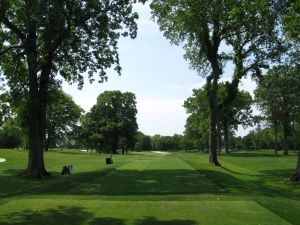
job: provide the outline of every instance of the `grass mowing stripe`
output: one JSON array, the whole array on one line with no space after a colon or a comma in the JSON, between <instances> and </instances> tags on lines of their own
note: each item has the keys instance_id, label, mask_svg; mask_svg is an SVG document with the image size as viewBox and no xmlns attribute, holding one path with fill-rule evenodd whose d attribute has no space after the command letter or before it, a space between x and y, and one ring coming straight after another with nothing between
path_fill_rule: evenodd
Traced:
<instances>
[{"instance_id":1,"label":"grass mowing stripe","mask_svg":"<svg viewBox=\"0 0 300 225\"><path fill-rule=\"evenodd\" d=\"M114 196L119 195L155 195L153 194L162 195L171 195L215 193L219 192L218 188L190 166L176 156L169 155L164 157L156 157L146 161L140 160L136 160L109 173L97 179L93 179L87 183L84 183L73 188L68 191L71 194L112 195Z\"/></svg>"},{"instance_id":2,"label":"grass mowing stripe","mask_svg":"<svg viewBox=\"0 0 300 225\"><path fill-rule=\"evenodd\" d=\"M5 193L0 195L0 198L10 198L15 197L20 195L41 194L45 193L49 194L53 194L66 193L71 189L83 183L90 182L94 179L97 179L116 170L117 168L125 165L131 163L131 161L128 162L120 163L113 167L108 167L107 169L103 169L98 171L90 171L72 174L73 175L63 177L59 177L61 179L57 179L58 177L50 178L43 181L33 181L36 185L26 188L22 188L22 190L18 190L11 194L6 195ZM30 179L22 178L26 181L30 181ZM56 176L58 175L56 172Z\"/></svg>"},{"instance_id":3,"label":"grass mowing stripe","mask_svg":"<svg viewBox=\"0 0 300 225\"><path fill-rule=\"evenodd\" d=\"M113 156L114 165L104 165L106 155L68 151L46 153L47 168L54 174L53 178L40 181L36 181L18 176L18 172L26 167L27 152L6 150L0 150L1 157L9 159L6 163L0 164L0 195L8 196L20 190L26 190L30 187L35 187L34 192L11 198L5 198L0 202L0 225L16 225L27 224L34 225L43 223L52 225L63 224L80 225L84 224L147 225L188 225L201 224L205 225L248 224L290 224L299 225L299 216L300 192L299 185L292 185L282 180L293 172L297 157L274 157L262 152L254 153L233 153L229 156L224 156L220 158L225 166L232 168L239 174L208 165L208 155L199 153L173 153L169 155L162 155L150 153L133 153L126 156L119 155ZM75 174L64 177L59 175L61 164L75 164ZM258 176L247 176L240 174L250 171ZM219 191L221 185L227 192ZM100 177L101 172L109 172ZM73 181L76 185L69 186ZM59 181L59 186L54 185Z\"/></svg>"},{"instance_id":4,"label":"grass mowing stripe","mask_svg":"<svg viewBox=\"0 0 300 225\"><path fill-rule=\"evenodd\" d=\"M131 225L195 225L199 224L214 225L240 225L242 220L242 225L252 225L256 224L265 225L290 225L290 223L270 212L254 202L248 201L203 201L199 202L173 201L139 201L135 202L125 201L105 201L73 200L37 200L33 199L29 200L14 200L3 206L0 215L0 221L7 221L7 224L12 224L16 225L23 224L29 224L33 225L40 224L57 224L56 220L61 224L100 224Z\"/></svg>"}]
</instances>

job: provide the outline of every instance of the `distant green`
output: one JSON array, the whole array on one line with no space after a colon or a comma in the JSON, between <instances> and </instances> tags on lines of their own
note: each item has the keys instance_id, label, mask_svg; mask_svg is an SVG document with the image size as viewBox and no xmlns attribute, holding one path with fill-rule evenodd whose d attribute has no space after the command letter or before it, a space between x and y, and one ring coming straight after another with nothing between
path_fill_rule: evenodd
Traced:
<instances>
[{"instance_id":1,"label":"distant green","mask_svg":"<svg viewBox=\"0 0 300 225\"><path fill-rule=\"evenodd\" d=\"M49 151L45 153L47 169L52 173L52 177L39 181L25 178L22 174L27 162L27 152L12 150L0 150L0 158L6 158L6 162L0 164L0 225L70 224L75 225L87 224L114 225L229 225L279 225L300 225L300 185L289 183L288 178L294 171L296 163L296 155L275 157L271 151L236 152L220 156L220 161L225 168L220 168L212 166L207 163L208 154L194 153L173 153L166 155L151 152L139 153L132 152L128 155L113 155L114 165L105 165L105 157L109 156L77 150ZM72 175L60 176L62 165L71 164L75 167Z\"/></svg>"}]
</instances>

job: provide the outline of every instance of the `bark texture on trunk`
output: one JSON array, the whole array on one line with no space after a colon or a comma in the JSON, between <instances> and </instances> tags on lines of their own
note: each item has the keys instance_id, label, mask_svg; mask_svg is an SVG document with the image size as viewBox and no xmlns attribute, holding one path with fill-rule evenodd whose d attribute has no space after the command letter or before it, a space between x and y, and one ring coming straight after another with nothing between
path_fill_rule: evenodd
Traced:
<instances>
[{"instance_id":1,"label":"bark texture on trunk","mask_svg":"<svg viewBox=\"0 0 300 225\"><path fill-rule=\"evenodd\" d=\"M288 155L289 145L288 141L288 137L290 133L289 118L289 117L288 113L285 113L285 116L283 124L284 136L283 154L286 155Z\"/></svg>"},{"instance_id":2,"label":"bark texture on trunk","mask_svg":"<svg viewBox=\"0 0 300 225\"><path fill-rule=\"evenodd\" d=\"M221 133L221 128L218 122L217 125L217 148L218 154L221 154L222 141L221 138L222 140Z\"/></svg>"},{"instance_id":3,"label":"bark texture on trunk","mask_svg":"<svg viewBox=\"0 0 300 225\"><path fill-rule=\"evenodd\" d=\"M288 151L289 147L288 142L288 135L287 137L286 133L284 133L284 140L283 153L284 155L288 155Z\"/></svg>"},{"instance_id":4,"label":"bark texture on trunk","mask_svg":"<svg viewBox=\"0 0 300 225\"><path fill-rule=\"evenodd\" d=\"M229 153L229 140L228 138L229 134L229 130L228 123L225 119L223 124L224 132L224 142L225 152L226 154Z\"/></svg>"},{"instance_id":5,"label":"bark texture on trunk","mask_svg":"<svg viewBox=\"0 0 300 225\"><path fill-rule=\"evenodd\" d=\"M44 159L44 153L43 138L41 138L41 127L42 127L40 119L41 110L40 105L40 100L38 92L38 87L37 74L30 70L29 79L29 135L28 133L29 141L29 154L28 165L26 170L27 174L32 177L41 178L48 175L48 174L45 168Z\"/></svg>"},{"instance_id":6,"label":"bark texture on trunk","mask_svg":"<svg viewBox=\"0 0 300 225\"><path fill-rule=\"evenodd\" d=\"M220 163L218 162L217 155L217 112L216 95L218 87L218 75L211 74L214 75L211 80L210 78L207 79L208 89L208 93L209 113L209 147L210 151L209 162L217 166L220 166Z\"/></svg>"},{"instance_id":7,"label":"bark texture on trunk","mask_svg":"<svg viewBox=\"0 0 300 225\"><path fill-rule=\"evenodd\" d=\"M290 180L296 182L296 181L300 181L300 149L298 152L298 160L295 174L290 178Z\"/></svg>"},{"instance_id":8,"label":"bark texture on trunk","mask_svg":"<svg viewBox=\"0 0 300 225\"><path fill-rule=\"evenodd\" d=\"M30 18L26 27L28 31L28 35L25 42L25 50L28 66L29 88L29 113L28 117L29 121L28 125L29 129L28 138L29 136L29 157L26 172L28 176L39 178L42 178L49 175L45 168L44 158L45 140L46 114L49 81L53 63L52 64L53 57L52 53L49 52L44 64L43 63L42 68L38 68L38 61L36 27L36 22L34 19ZM35 7L33 3L29 1L26 1L26 6L30 12Z\"/></svg>"},{"instance_id":9,"label":"bark texture on trunk","mask_svg":"<svg viewBox=\"0 0 300 225\"><path fill-rule=\"evenodd\" d=\"M275 135L274 133L275 138L274 143L274 151L275 155L278 155L278 131L277 126L274 130Z\"/></svg>"}]
</instances>

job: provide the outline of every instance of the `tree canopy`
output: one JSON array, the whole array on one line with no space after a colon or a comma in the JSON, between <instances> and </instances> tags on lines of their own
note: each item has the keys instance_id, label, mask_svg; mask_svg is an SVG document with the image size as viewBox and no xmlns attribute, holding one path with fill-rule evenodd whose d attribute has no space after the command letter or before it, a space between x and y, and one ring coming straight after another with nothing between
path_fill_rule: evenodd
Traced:
<instances>
[{"instance_id":1,"label":"tree canopy","mask_svg":"<svg viewBox=\"0 0 300 225\"><path fill-rule=\"evenodd\" d=\"M63 142L63 140L68 138L72 133L79 126L79 122L82 112L83 114L83 109L74 102L73 98L69 95L65 93L60 89L52 89L49 94L49 102L46 114L47 118L46 133L46 144L45 149L48 150L49 146L56 146L60 141Z\"/></svg>"},{"instance_id":2,"label":"tree canopy","mask_svg":"<svg viewBox=\"0 0 300 225\"><path fill-rule=\"evenodd\" d=\"M216 98L218 87L218 82L228 61L231 61L235 66L232 83L227 85L227 98L223 104L228 105L233 101L236 96L238 85L241 78L250 72L260 75L260 70L268 65L268 61L277 51L281 52L281 47L280 39L276 39L278 32L278 27L279 15L277 12L278 2L260 1L253 1L249 2L232 0L228 1L215 0L211 1L203 0L199 1L187 0L154 0L151 5L154 18L156 18L161 30L166 38L173 44L183 44L185 51L184 57L190 62L191 67L199 72L206 77L207 92L209 115L209 138L210 162L216 165L220 165L217 159L217 107ZM229 48L221 48L221 45L227 46Z\"/></svg>"},{"instance_id":3,"label":"tree canopy","mask_svg":"<svg viewBox=\"0 0 300 225\"><path fill-rule=\"evenodd\" d=\"M252 111L251 107L253 101L251 96L248 92L242 91L238 91L237 96L232 103L224 108L223 102L226 95L226 85L223 83L221 83L218 89L217 96L217 105L219 109L217 116L218 149L220 152L221 146L221 136L224 136L224 143L225 151L228 152L228 136L233 130L237 130L239 124L245 126L251 125L252 121ZM194 140L199 149L205 150L207 147L208 137L207 133L209 128L208 125L208 101L206 97L207 96L206 92L207 92L205 85L203 88L195 89L193 91L193 95L184 102L184 106L186 110L189 115L186 122L185 133L189 139Z\"/></svg>"},{"instance_id":4,"label":"tree canopy","mask_svg":"<svg viewBox=\"0 0 300 225\"><path fill-rule=\"evenodd\" d=\"M93 106L90 112L85 115L82 121L82 138L85 143L86 147L100 151L114 153L116 154L122 137L122 146L126 145L127 148L133 149L135 145L135 138L138 127L136 120L137 109L136 108L136 98L134 94L129 92L122 93L119 91L106 91L98 96L96 105ZM124 138L126 139L126 143L124 143Z\"/></svg>"},{"instance_id":5,"label":"tree canopy","mask_svg":"<svg viewBox=\"0 0 300 225\"><path fill-rule=\"evenodd\" d=\"M255 92L257 104L261 107L260 108L274 128L275 135L277 135L279 129L282 128L284 136L284 153L288 155L288 137L290 137L292 133L292 125L296 123L299 116L300 100L299 101L300 89L300 77L298 69L287 65L283 65L281 66L275 67L269 70L266 75L262 77ZM276 136L275 144L278 145Z\"/></svg>"}]
</instances>

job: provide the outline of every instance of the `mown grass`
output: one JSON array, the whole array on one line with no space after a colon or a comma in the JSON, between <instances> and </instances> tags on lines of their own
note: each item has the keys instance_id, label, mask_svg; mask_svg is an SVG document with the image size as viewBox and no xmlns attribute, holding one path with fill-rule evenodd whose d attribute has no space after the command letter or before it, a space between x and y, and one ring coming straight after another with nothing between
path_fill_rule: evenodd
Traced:
<instances>
[{"instance_id":1,"label":"mown grass","mask_svg":"<svg viewBox=\"0 0 300 225\"><path fill-rule=\"evenodd\" d=\"M45 153L46 165L52 176L46 180L37 181L24 177L23 172L27 162L27 153L23 151L7 150L0 150L0 157L8 159L6 163L0 163L0 225L41 224L62 224L141 225L194 225L198 224L225 225L243 224L247 225L300 224L300 185L289 183L288 178L293 172L296 162L296 156L274 157L272 151L254 152L237 152L219 156L223 168L213 167L207 163L207 154L193 153L173 153L169 155L163 155L152 153L131 153L127 156L119 155L113 156L114 164L110 165L105 165L105 155L83 152L76 150L52 151ZM61 176L60 171L64 164L73 164L75 170L72 175Z\"/></svg>"}]
</instances>

